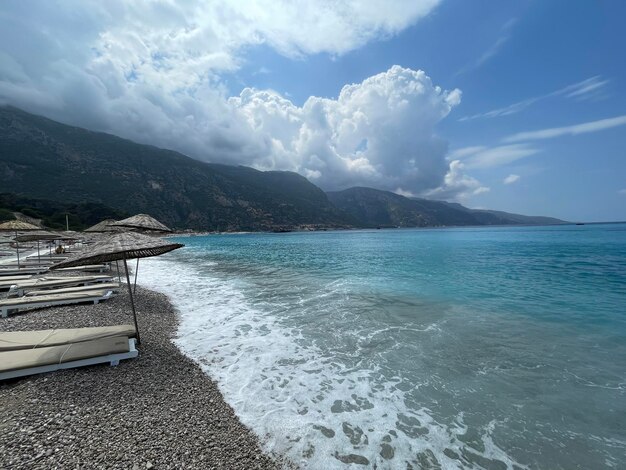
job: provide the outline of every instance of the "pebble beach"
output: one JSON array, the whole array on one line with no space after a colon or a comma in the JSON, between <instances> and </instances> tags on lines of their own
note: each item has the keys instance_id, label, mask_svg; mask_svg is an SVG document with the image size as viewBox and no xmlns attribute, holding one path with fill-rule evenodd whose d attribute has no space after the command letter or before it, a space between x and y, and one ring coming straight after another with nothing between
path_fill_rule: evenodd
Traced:
<instances>
[{"instance_id":1,"label":"pebble beach","mask_svg":"<svg viewBox=\"0 0 626 470\"><path fill-rule=\"evenodd\" d=\"M183 355L171 341L176 332L177 316L166 296L138 287L135 297L142 340L138 358L123 361L117 366L101 365L61 371L29 377L0 384L0 469L101 468L148 469L152 468L271 469L285 467L284 462L263 452L255 435L239 421L232 409L224 400L216 384L192 361ZM130 303L124 287L116 297L96 305L80 305L46 308L0 319L0 331L30 330L131 324Z\"/></svg>"}]
</instances>

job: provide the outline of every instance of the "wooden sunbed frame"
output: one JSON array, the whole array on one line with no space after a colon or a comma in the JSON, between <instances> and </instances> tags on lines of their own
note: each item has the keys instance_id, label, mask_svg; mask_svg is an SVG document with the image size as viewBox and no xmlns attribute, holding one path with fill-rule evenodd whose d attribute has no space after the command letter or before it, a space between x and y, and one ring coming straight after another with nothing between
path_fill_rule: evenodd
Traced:
<instances>
[{"instance_id":1,"label":"wooden sunbed frame","mask_svg":"<svg viewBox=\"0 0 626 470\"><path fill-rule=\"evenodd\" d=\"M135 338L128 338L129 351L124 353L120 353L98 356L62 363L58 363L35 367L4 372L0 373L0 381L26 376L56 371L58 370L74 368L100 364L108 363L112 366L118 365L121 360L136 358L138 354L135 343Z\"/></svg>"},{"instance_id":2,"label":"wooden sunbed frame","mask_svg":"<svg viewBox=\"0 0 626 470\"><path fill-rule=\"evenodd\" d=\"M11 276L25 274L32 275L37 274L41 274L48 271L49 267L37 267L15 268L2 268L0 264L0 279L2 279L2 276Z\"/></svg>"},{"instance_id":3,"label":"wooden sunbed frame","mask_svg":"<svg viewBox=\"0 0 626 470\"><path fill-rule=\"evenodd\" d=\"M40 290L36 290L25 292L24 297L28 298L45 295L73 293L94 291L101 290L111 290L114 296L122 285L118 282L101 282L93 284L89 284L81 286L72 286L57 288Z\"/></svg>"},{"instance_id":4,"label":"wooden sunbed frame","mask_svg":"<svg viewBox=\"0 0 626 470\"><path fill-rule=\"evenodd\" d=\"M4 276L0 277L0 282L7 282L12 281L16 282L29 280L34 278L34 276L29 274L25 274L23 275Z\"/></svg>"},{"instance_id":5,"label":"wooden sunbed frame","mask_svg":"<svg viewBox=\"0 0 626 470\"><path fill-rule=\"evenodd\" d=\"M33 281L29 279L12 283L9 288L9 296L15 296L20 297L30 290L34 290L51 289L57 287L65 287L85 285L93 285L105 282L113 282L113 277L105 275L92 275L88 276L63 277L47 278L40 278ZM2 280L0 277L0 285L2 285Z\"/></svg>"},{"instance_id":6,"label":"wooden sunbed frame","mask_svg":"<svg viewBox=\"0 0 626 470\"><path fill-rule=\"evenodd\" d=\"M96 291L93 295L82 295L60 294L54 294L43 296L24 297L9 299L5 301L0 301L0 317L8 317L9 313L15 313L25 309L40 308L48 307L58 305L66 305L82 303L89 303L98 304L100 301L109 299L112 295L112 290L105 290L104 293ZM3 305L3 302L12 301L9 305ZM20 303L15 302L19 300L24 300Z\"/></svg>"},{"instance_id":7,"label":"wooden sunbed frame","mask_svg":"<svg viewBox=\"0 0 626 470\"><path fill-rule=\"evenodd\" d=\"M60 272L75 271L97 272L101 273L110 269L110 267L104 264L98 264L96 265L85 265L76 267L64 268L60 268L56 270Z\"/></svg>"}]
</instances>

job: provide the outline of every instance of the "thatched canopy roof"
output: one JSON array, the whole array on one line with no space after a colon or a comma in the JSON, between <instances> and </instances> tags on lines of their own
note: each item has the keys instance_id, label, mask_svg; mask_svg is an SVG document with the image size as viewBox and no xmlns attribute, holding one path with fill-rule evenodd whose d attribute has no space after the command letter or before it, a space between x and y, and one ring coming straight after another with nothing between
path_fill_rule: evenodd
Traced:
<instances>
[{"instance_id":1,"label":"thatched canopy roof","mask_svg":"<svg viewBox=\"0 0 626 470\"><path fill-rule=\"evenodd\" d=\"M55 240L63 238L58 234L46 231L34 231L25 234L19 235L14 239L20 242L26 242L44 240Z\"/></svg>"},{"instance_id":2,"label":"thatched canopy roof","mask_svg":"<svg viewBox=\"0 0 626 470\"><path fill-rule=\"evenodd\" d=\"M113 219L106 219L84 230L86 232L106 232L119 230L119 228L113 227L112 228L111 224L117 222Z\"/></svg>"},{"instance_id":3,"label":"thatched canopy roof","mask_svg":"<svg viewBox=\"0 0 626 470\"><path fill-rule=\"evenodd\" d=\"M85 252L81 252L65 261L54 265L51 269L79 266L102 263L126 259L142 258L160 255L184 246L178 243L133 232L123 232L114 234L98 242Z\"/></svg>"},{"instance_id":4,"label":"thatched canopy roof","mask_svg":"<svg viewBox=\"0 0 626 470\"><path fill-rule=\"evenodd\" d=\"M0 231L22 231L41 230L41 228L35 225L25 222L17 220L11 220L0 224Z\"/></svg>"},{"instance_id":5,"label":"thatched canopy roof","mask_svg":"<svg viewBox=\"0 0 626 470\"><path fill-rule=\"evenodd\" d=\"M83 238L82 234L79 232L74 231L70 230L69 231L65 230L67 231L62 231L56 232L59 237L60 240L67 241L79 240Z\"/></svg>"},{"instance_id":6,"label":"thatched canopy roof","mask_svg":"<svg viewBox=\"0 0 626 470\"><path fill-rule=\"evenodd\" d=\"M151 231L166 232L171 232L172 230L154 218L146 214L139 214L134 216L133 216L111 224L113 227L122 227Z\"/></svg>"}]
</instances>

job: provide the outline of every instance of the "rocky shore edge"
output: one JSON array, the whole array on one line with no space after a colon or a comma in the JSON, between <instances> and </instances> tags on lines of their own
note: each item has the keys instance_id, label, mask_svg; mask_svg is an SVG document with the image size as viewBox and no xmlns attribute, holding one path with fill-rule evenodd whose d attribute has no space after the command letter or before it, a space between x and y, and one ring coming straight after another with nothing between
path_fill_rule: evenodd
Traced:
<instances>
[{"instance_id":1,"label":"rocky shore edge","mask_svg":"<svg viewBox=\"0 0 626 470\"><path fill-rule=\"evenodd\" d=\"M240 422L233 410L224 400L216 384L190 359L183 355L171 341L177 329L177 314L166 296L137 286L136 302L142 341L139 358L123 361L116 367L104 365L61 371L0 383L0 468L101 468L148 469L152 468L273 469L292 466L278 458L263 452L256 436ZM124 288L118 296L100 304L53 307L11 316L0 320L0 331L32 330L132 324L129 298Z\"/></svg>"}]
</instances>

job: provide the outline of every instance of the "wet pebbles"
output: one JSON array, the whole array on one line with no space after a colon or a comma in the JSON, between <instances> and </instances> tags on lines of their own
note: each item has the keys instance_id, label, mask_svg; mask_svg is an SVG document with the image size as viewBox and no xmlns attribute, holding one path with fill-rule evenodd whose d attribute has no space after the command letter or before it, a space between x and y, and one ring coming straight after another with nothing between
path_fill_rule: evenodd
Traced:
<instances>
[{"instance_id":1,"label":"wet pebbles","mask_svg":"<svg viewBox=\"0 0 626 470\"><path fill-rule=\"evenodd\" d=\"M137 287L136 300L142 341L139 358L120 362L120 366L101 365L40 375L0 384L0 468L96 468L153 469L170 468L263 469L280 468L282 463L261 452L256 436L240 423L230 406L225 403L215 383L193 362L181 354L170 340L176 329L176 314L165 296ZM117 297L97 305L84 305L49 308L11 316L7 319L0 319L0 331L97 326L132 323L129 300L124 289Z\"/></svg>"}]
</instances>

